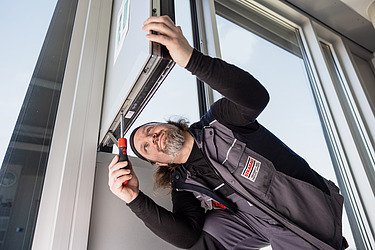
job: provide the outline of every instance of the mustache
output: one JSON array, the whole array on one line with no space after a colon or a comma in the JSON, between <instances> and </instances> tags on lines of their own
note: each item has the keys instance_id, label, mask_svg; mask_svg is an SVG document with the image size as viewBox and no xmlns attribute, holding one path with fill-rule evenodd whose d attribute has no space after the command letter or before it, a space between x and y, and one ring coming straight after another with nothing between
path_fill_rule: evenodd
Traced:
<instances>
[{"instance_id":1,"label":"mustache","mask_svg":"<svg viewBox=\"0 0 375 250\"><path fill-rule=\"evenodd\" d=\"M160 141L160 137L163 131L159 131L159 132L154 134L153 138L156 145L158 151L163 151L160 147L159 145Z\"/></svg>"}]
</instances>

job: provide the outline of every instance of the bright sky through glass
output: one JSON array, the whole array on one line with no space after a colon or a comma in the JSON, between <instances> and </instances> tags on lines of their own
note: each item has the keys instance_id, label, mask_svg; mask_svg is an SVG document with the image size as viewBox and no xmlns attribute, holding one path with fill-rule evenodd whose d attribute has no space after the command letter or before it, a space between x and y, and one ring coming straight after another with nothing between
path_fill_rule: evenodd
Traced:
<instances>
[{"instance_id":1,"label":"bright sky through glass","mask_svg":"<svg viewBox=\"0 0 375 250\"><path fill-rule=\"evenodd\" d=\"M302 59L217 15L217 20L221 52L223 59L236 65L251 73L256 78L266 87L270 94L270 102L266 108L259 117L258 121L284 142L293 150L305 159L313 169L325 177L337 183L333 167L325 140L320 121L311 91ZM355 245L346 214L344 214L343 221L343 232L350 245L355 248ZM248 97L251 98L251 92Z\"/></svg>"},{"instance_id":2,"label":"bright sky through glass","mask_svg":"<svg viewBox=\"0 0 375 250\"><path fill-rule=\"evenodd\" d=\"M199 120L199 113L197 87L195 78L191 73L175 64L174 67L153 97L131 127L125 137L129 137L131 131L138 126L151 121L155 121L164 122L169 119L176 120L180 118L186 118L191 124ZM182 27L183 33L191 45L192 43L192 31L190 18L190 14L187 14L186 11L189 7L189 1L182 1L175 5L176 19L176 24ZM128 154L134 156L134 154L129 146L128 149ZM116 147L113 152L117 152Z\"/></svg>"},{"instance_id":3,"label":"bright sky through glass","mask_svg":"<svg viewBox=\"0 0 375 250\"><path fill-rule=\"evenodd\" d=\"M0 29L1 33L0 46L0 115L1 119L0 128L0 162L2 162L7 148L23 101L46 34L57 0L36 0L32 1L22 0L15 1L7 0L2 0L0 3Z\"/></svg>"},{"instance_id":4,"label":"bright sky through glass","mask_svg":"<svg viewBox=\"0 0 375 250\"><path fill-rule=\"evenodd\" d=\"M217 15L222 58L240 67L254 75L268 90L271 98L270 102L258 119L263 125L309 162L311 166L323 175L334 179L334 173L318 116L305 72L302 59L275 45L218 16ZM327 167L321 167L323 162L331 171L326 171ZM251 98L251 92L248 97Z\"/></svg>"}]
</instances>

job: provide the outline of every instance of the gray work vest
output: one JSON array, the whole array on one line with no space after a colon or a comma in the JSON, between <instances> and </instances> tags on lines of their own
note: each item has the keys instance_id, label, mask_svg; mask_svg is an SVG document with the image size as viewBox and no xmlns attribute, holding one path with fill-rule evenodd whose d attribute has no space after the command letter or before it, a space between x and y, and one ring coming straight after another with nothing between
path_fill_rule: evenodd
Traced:
<instances>
[{"instance_id":1,"label":"gray work vest","mask_svg":"<svg viewBox=\"0 0 375 250\"><path fill-rule=\"evenodd\" d=\"M240 195L295 233L320 249L339 249L342 242L342 227L341 223L343 202L343 198L339 193L338 187L331 181L324 179L329 190L329 195L312 185L289 176L276 170L270 160L246 147L246 143L237 140L232 131L215 120L203 128L200 140L196 141L207 159L228 186L229 185ZM201 194L201 199L207 203L207 194Z\"/></svg>"}]
</instances>

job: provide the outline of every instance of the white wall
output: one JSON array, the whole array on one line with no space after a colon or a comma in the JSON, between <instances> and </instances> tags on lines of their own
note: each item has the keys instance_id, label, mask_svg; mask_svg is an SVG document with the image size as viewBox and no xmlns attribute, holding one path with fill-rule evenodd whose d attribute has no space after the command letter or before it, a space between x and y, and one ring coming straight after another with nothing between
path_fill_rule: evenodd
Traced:
<instances>
[{"instance_id":1,"label":"white wall","mask_svg":"<svg viewBox=\"0 0 375 250\"><path fill-rule=\"evenodd\" d=\"M111 193L108 186L108 165L114 156L113 154L99 152L97 158L94 193L92 208L88 245L88 250L97 250L112 249L110 250L143 249L162 250L177 249L168 243L160 239L147 228L140 219L134 215L124 202ZM147 163L134 157L130 157L132 163L140 182L140 189L160 205L168 209L171 208L170 194L166 191L159 191L156 195L153 189L153 167Z\"/></svg>"}]
</instances>

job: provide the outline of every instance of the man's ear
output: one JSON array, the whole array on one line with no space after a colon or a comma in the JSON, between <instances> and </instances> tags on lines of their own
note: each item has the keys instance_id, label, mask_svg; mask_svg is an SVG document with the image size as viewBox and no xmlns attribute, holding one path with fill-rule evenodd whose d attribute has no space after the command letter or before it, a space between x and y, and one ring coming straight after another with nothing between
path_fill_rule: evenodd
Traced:
<instances>
[{"instance_id":1,"label":"man's ear","mask_svg":"<svg viewBox=\"0 0 375 250\"><path fill-rule=\"evenodd\" d=\"M169 166L167 165L169 164L165 163L156 162L153 164L159 167L164 166Z\"/></svg>"}]
</instances>

